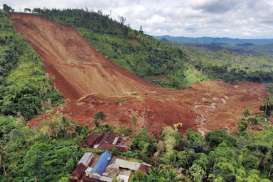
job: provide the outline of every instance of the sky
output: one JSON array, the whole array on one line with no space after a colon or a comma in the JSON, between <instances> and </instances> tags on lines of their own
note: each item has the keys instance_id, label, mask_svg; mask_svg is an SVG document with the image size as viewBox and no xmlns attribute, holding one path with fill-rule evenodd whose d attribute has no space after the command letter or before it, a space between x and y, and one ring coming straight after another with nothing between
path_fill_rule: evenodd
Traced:
<instances>
[{"instance_id":1,"label":"sky","mask_svg":"<svg viewBox=\"0 0 273 182\"><path fill-rule=\"evenodd\" d=\"M109 14L112 18L117 19L121 16L126 17L126 24L128 24L133 28L138 30L141 25L145 33L152 35L164 35L181 36L200 37L204 36L219 37L248 38L273 38L273 0L0 0L0 5L5 3L11 6L17 10L22 10L26 7L31 8L37 7L42 8L57 8L61 9L68 8L81 8L96 11L100 10L105 14Z\"/></svg>"}]
</instances>

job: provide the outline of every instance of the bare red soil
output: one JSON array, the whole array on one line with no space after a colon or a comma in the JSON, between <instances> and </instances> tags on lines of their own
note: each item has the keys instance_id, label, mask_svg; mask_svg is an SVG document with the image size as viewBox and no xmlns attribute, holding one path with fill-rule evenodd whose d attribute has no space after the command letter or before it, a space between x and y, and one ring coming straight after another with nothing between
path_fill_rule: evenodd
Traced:
<instances>
[{"instance_id":1,"label":"bare red soil","mask_svg":"<svg viewBox=\"0 0 273 182\"><path fill-rule=\"evenodd\" d=\"M143 127L148 128L150 132L157 133L165 126L179 123L183 123L182 131L192 127L204 133L211 130L221 128L235 129L237 123L244 109L247 108L253 112L259 112L259 107L266 94L265 86L261 84L247 82L234 85L228 84L221 81L209 81L193 85L192 87L182 90L163 89L152 85L114 64L108 60L94 48L84 39L80 35L74 28L58 24L41 17L27 14L17 14L10 15L17 31L21 33L26 40L31 44L43 60L45 69L53 79L55 86L62 94L66 100L64 106L55 110L63 113L67 116L83 124L92 125L92 119L95 113L101 111L106 114L105 123L116 126L128 127L136 130ZM35 125L49 116L43 115L31 121L31 125Z\"/></svg>"}]
</instances>

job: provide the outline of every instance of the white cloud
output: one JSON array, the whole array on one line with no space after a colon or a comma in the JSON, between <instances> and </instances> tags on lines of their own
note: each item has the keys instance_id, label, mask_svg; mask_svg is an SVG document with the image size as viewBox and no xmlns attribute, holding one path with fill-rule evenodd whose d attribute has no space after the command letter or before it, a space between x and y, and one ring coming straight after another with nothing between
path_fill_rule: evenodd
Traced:
<instances>
[{"instance_id":1,"label":"white cloud","mask_svg":"<svg viewBox=\"0 0 273 182\"><path fill-rule=\"evenodd\" d=\"M6 3L14 7L18 10L22 10L26 7L32 8L36 7L59 8L87 8L90 10L101 10L105 13L109 14L116 19L120 16L126 17L126 22L134 28L138 29L142 25L146 33L154 35L161 35L165 34L181 36L206 36L229 37L257 38L264 37L269 37L273 38L273 0L182 0L129 0L0 0L0 4Z\"/></svg>"}]
</instances>

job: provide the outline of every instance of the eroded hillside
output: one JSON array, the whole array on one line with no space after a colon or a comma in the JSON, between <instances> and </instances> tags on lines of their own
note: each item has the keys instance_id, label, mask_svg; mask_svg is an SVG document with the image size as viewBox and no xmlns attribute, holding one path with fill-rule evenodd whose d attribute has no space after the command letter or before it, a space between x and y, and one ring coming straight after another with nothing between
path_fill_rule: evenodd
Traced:
<instances>
[{"instance_id":1,"label":"eroded hillside","mask_svg":"<svg viewBox=\"0 0 273 182\"><path fill-rule=\"evenodd\" d=\"M259 107L266 93L264 85L255 83L243 83L236 85L227 84L221 81L209 81L194 85L190 88L179 90L164 89L156 87L152 85L123 69L113 64L91 46L80 35L75 29L70 27L51 22L42 17L26 14L11 14L11 18L17 31L20 32L39 54L43 60L45 69L53 79L56 86L66 99L64 107L55 109L83 124L91 124L92 118L95 113L101 111L106 114L105 123L136 129L143 127L148 128L151 132L158 133L164 126L179 123L183 123L182 131L190 127L195 128L202 132L218 128L225 128L234 129L244 109L247 108L255 112L259 112ZM35 124L47 116L42 116L31 122Z\"/></svg>"}]
</instances>

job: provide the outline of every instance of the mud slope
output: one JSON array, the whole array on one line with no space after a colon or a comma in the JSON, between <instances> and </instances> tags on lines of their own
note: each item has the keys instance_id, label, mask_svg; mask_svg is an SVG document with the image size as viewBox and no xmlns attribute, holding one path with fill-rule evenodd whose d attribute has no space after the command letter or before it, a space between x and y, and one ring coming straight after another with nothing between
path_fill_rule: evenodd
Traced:
<instances>
[{"instance_id":1,"label":"mud slope","mask_svg":"<svg viewBox=\"0 0 273 182\"><path fill-rule=\"evenodd\" d=\"M47 71L56 78L56 85L64 94L67 98L77 98L90 93L99 94L103 96L120 96L127 95L134 91L141 92L146 91L150 86L135 76L130 74L126 71L112 64L108 61L85 41L72 27L60 26L52 22L47 21L40 17L23 14L13 14L11 18L15 24L17 31L22 32L24 36L41 56L43 58Z\"/></svg>"},{"instance_id":2,"label":"mud slope","mask_svg":"<svg viewBox=\"0 0 273 182\"><path fill-rule=\"evenodd\" d=\"M179 91L159 88L153 86L121 68L113 64L93 48L73 28L57 24L40 17L26 14L14 14L10 17L16 28L33 47L43 59L45 69L54 80L55 85L67 100L63 108L56 108L56 111L64 113L67 116L83 124L92 125L92 118L95 113L102 110L106 115L105 123L118 126L129 127L133 129L138 129L144 127L148 128L151 132L158 133L163 126L179 123L183 123L182 131L191 127L203 132L219 128L223 128L234 129L240 117L242 112L246 107L254 112L258 112L260 104L266 94L264 85L252 83L243 83L236 85L227 84L221 81L210 81L194 85L190 88ZM50 113L39 117L32 121L33 125L50 116Z\"/></svg>"}]
</instances>

